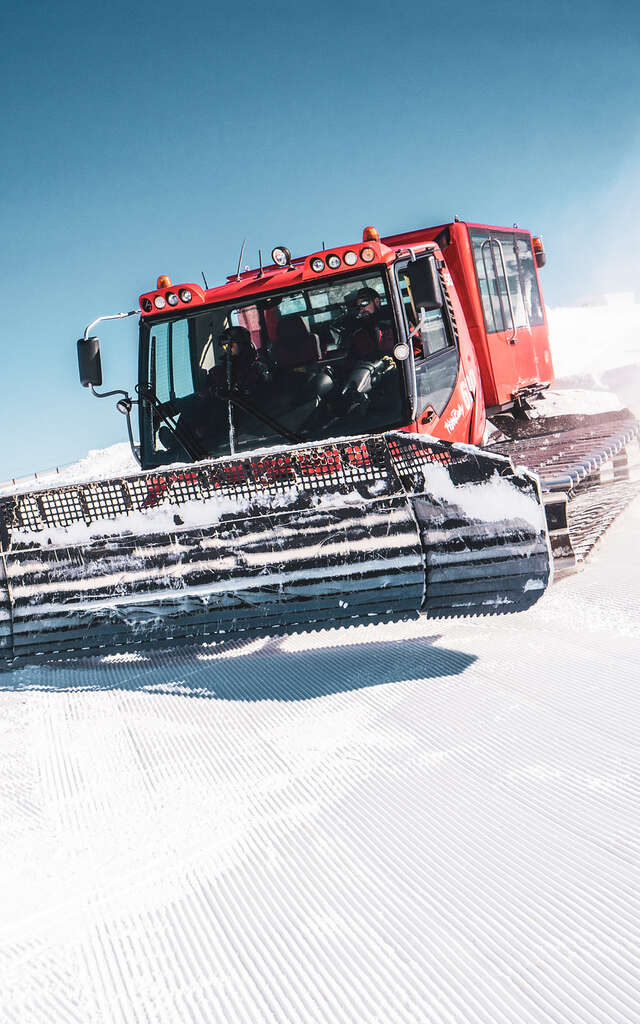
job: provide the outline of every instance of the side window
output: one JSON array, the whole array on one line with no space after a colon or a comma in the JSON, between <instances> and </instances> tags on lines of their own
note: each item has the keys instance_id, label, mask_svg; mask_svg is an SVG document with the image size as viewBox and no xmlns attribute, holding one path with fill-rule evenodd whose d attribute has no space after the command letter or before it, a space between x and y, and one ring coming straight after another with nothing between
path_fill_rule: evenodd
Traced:
<instances>
[{"instance_id":1,"label":"side window","mask_svg":"<svg viewBox=\"0 0 640 1024\"><path fill-rule=\"evenodd\" d=\"M193 384L189 340L188 323L186 319L177 321L161 323L151 328L150 365L151 375L159 402L164 402L193 393Z\"/></svg>"},{"instance_id":2,"label":"side window","mask_svg":"<svg viewBox=\"0 0 640 1024\"><path fill-rule=\"evenodd\" d=\"M420 326L418 337L422 346L422 357L427 358L449 347L449 341L441 310L424 311L419 322Z\"/></svg>"},{"instance_id":3,"label":"side window","mask_svg":"<svg viewBox=\"0 0 640 1024\"><path fill-rule=\"evenodd\" d=\"M514 251L518 267L521 288L529 321L532 326L544 324L544 315L541 296L539 290L531 241L529 237L515 237Z\"/></svg>"},{"instance_id":4,"label":"side window","mask_svg":"<svg viewBox=\"0 0 640 1024\"><path fill-rule=\"evenodd\" d=\"M506 290L501 268L497 255L497 246L492 244L492 236L484 232L472 232L471 237L472 247L477 278L487 332L491 333L508 330L510 326L508 304L506 300Z\"/></svg>"},{"instance_id":5,"label":"side window","mask_svg":"<svg viewBox=\"0 0 640 1024\"><path fill-rule=\"evenodd\" d=\"M176 396L183 397L193 393L193 379L190 354L188 323L185 318L170 325L172 336L173 362L173 385Z\"/></svg>"},{"instance_id":6,"label":"side window","mask_svg":"<svg viewBox=\"0 0 640 1024\"><path fill-rule=\"evenodd\" d=\"M509 289L515 322L518 328L529 326L529 317L525 306L520 269L515 236L501 241ZM505 287L504 294L507 323L507 329L511 327L511 315ZM504 275L502 271L502 264L499 260L498 265L499 279L504 287Z\"/></svg>"},{"instance_id":7,"label":"side window","mask_svg":"<svg viewBox=\"0 0 640 1024\"><path fill-rule=\"evenodd\" d=\"M458 373L458 350L454 347L448 347L435 359L425 359L421 362L415 361L418 408L423 409L428 405L432 405L438 415L443 411L455 386Z\"/></svg>"},{"instance_id":8,"label":"side window","mask_svg":"<svg viewBox=\"0 0 640 1024\"><path fill-rule=\"evenodd\" d=\"M410 329L418 327L413 336L413 346L416 380L418 408L423 409L428 405L432 405L438 415L443 411L450 397L456 382L458 370L458 352L452 332L446 322L444 308L427 311L417 309L412 296L410 282L404 267L397 269L397 277L402 301Z\"/></svg>"},{"instance_id":9,"label":"side window","mask_svg":"<svg viewBox=\"0 0 640 1024\"><path fill-rule=\"evenodd\" d=\"M505 232L471 231L470 235L476 273L487 333L511 330L512 324L509 300L510 295L516 327L521 328L543 323L542 305L535 272L533 253L529 237ZM504 271L501 263L504 257Z\"/></svg>"},{"instance_id":10,"label":"side window","mask_svg":"<svg viewBox=\"0 0 640 1024\"><path fill-rule=\"evenodd\" d=\"M412 295L410 281L405 267L400 267L397 273L397 277L401 296L410 329L418 327L417 331L414 335L414 354L416 362L438 353L453 345L453 339L449 336L441 309L426 311L417 309Z\"/></svg>"}]
</instances>

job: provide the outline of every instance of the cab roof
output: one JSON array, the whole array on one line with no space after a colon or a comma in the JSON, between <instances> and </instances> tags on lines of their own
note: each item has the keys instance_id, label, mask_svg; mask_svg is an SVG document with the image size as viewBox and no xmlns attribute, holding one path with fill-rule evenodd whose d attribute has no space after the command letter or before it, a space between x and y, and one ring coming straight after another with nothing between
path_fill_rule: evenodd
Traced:
<instances>
[{"instance_id":1,"label":"cab roof","mask_svg":"<svg viewBox=\"0 0 640 1024\"><path fill-rule=\"evenodd\" d=\"M393 263L401 250L390 246L379 240L365 240L354 244L339 246L319 251L303 257L292 258L288 266L278 266L274 263L260 269L251 269L229 277L225 283L211 288L205 288L193 283L173 285L168 278L159 278L157 288L140 295L140 308L142 317L165 315L169 312L179 312L211 304L240 302L247 297L261 294L286 290L296 285L303 286L320 280L341 277L348 273L354 273ZM340 262L331 268L327 261L333 257Z\"/></svg>"}]
</instances>

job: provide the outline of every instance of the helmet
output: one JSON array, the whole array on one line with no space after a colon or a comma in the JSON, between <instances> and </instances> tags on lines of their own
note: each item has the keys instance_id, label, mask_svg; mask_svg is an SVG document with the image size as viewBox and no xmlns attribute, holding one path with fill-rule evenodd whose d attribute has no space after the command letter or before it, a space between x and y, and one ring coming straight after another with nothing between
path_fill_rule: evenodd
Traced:
<instances>
[{"instance_id":1,"label":"helmet","mask_svg":"<svg viewBox=\"0 0 640 1024\"><path fill-rule=\"evenodd\" d=\"M374 289L370 287L363 287L356 292L354 296L354 301L357 301L361 299L366 298L370 301L381 298L379 292Z\"/></svg>"},{"instance_id":2,"label":"helmet","mask_svg":"<svg viewBox=\"0 0 640 1024\"><path fill-rule=\"evenodd\" d=\"M238 351L235 357L243 363L249 364L255 361L258 357L257 349L252 340L249 330L241 326L232 326L224 331L220 338L220 342L224 350L235 344L238 346Z\"/></svg>"}]
</instances>

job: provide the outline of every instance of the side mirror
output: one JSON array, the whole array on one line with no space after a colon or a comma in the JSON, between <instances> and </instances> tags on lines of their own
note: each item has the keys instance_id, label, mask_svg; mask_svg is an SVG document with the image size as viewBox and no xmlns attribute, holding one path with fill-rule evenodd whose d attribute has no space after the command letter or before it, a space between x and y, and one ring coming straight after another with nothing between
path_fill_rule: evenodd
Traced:
<instances>
[{"instance_id":1,"label":"side mirror","mask_svg":"<svg viewBox=\"0 0 640 1024\"><path fill-rule=\"evenodd\" d=\"M98 337L80 338L77 343L79 374L81 383L83 387L98 386L102 385L102 374L100 352L100 345Z\"/></svg>"},{"instance_id":2,"label":"side mirror","mask_svg":"<svg viewBox=\"0 0 640 1024\"><path fill-rule=\"evenodd\" d=\"M438 273L434 259L430 257L418 259L414 262L408 264L406 271L410 284L412 297L416 308L422 307L427 311L442 308L443 304L443 297Z\"/></svg>"}]
</instances>

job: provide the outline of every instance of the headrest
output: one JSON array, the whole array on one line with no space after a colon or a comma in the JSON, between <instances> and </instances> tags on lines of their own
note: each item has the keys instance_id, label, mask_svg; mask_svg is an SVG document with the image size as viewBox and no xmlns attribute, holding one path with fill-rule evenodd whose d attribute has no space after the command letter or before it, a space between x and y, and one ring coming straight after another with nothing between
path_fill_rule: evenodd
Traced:
<instances>
[{"instance_id":1,"label":"headrest","mask_svg":"<svg viewBox=\"0 0 640 1024\"><path fill-rule=\"evenodd\" d=\"M304 318L299 314L291 314L282 317L278 324L278 340L286 343L307 338L311 333Z\"/></svg>"},{"instance_id":2,"label":"headrest","mask_svg":"<svg viewBox=\"0 0 640 1024\"><path fill-rule=\"evenodd\" d=\"M291 314L281 318L278 325L278 341L276 346L275 355L279 364L285 366L296 366L321 360L321 353L319 339L317 335L311 332L302 316L298 314Z\"/></svg>"}]
</instances>

